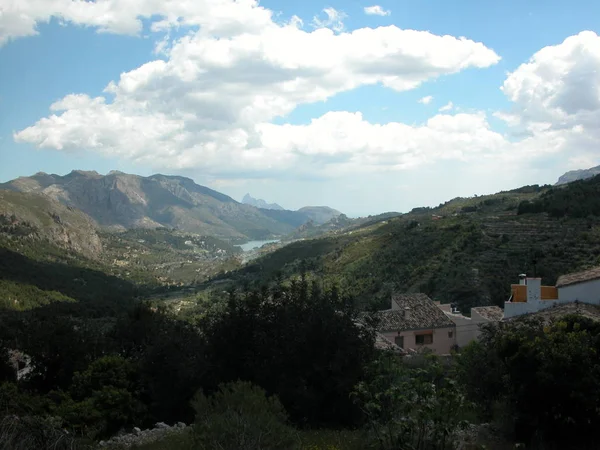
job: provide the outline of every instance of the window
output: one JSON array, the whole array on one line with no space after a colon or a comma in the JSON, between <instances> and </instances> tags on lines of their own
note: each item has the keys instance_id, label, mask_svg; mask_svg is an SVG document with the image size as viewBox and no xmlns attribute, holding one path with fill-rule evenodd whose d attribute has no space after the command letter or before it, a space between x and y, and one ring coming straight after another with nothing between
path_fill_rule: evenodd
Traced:
<instances>
[{"instance_id":1,"label":"window","mask_svg":"<svg viewBox=\"0 0 600 450\"><path fill-rule=\"evenodd\" d=\"M451 338L453 337L453 331L449 331L448 333L448 337Z\"/></svg>"},{"instance_id":2,"label":"window","mask_svg":"<svg viewBox=\"0 0 600 450\"><path fill-rule=\"evenodd\" d=\"M402 336L396 336L394 340L395 344L401 348L405 347L404 346L404 337Z\"/></svg>"},{"instance_id":3,"label":"window","mask_svg":"<svg viewBox=\"0 0 600 450\"><path fill-rule=\"evenodd\" d=\"M416 335L415 338L415 344L418 345L423 345L432 344L433 342L433 334L422 334L420 335Z\"/></svg>"}]
</instances>

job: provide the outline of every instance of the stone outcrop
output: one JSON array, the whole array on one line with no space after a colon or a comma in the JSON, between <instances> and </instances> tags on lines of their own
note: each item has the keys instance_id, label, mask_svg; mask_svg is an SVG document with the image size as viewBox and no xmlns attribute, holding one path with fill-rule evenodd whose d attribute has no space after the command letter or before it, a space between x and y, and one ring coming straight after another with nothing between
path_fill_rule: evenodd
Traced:
<instances>
[{"instance_id":1,"label":"stone outcrop","mask_svg":"<svg viewBox=\"0 0 600 450\"><path fill-rule=\"evenodd\" d=\"M100 441L99 446L101 448L112 449L125 449L158 441L172 434L182 433L188 428L185 423L180 422L172 426L158 421L152 429L141 430L140 428L134 427L131 433L118 435L106 441Z\"/></svg>"}]
</instances>

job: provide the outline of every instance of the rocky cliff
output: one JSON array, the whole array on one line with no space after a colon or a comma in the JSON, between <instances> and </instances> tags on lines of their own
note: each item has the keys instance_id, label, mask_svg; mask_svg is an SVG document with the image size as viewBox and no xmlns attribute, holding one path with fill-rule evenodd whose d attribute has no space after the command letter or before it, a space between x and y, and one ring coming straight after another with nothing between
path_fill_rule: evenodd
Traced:
<instances>
[{"instance_id":1,"label":"rocky cliff","mask_svg":"<svg viewBox=\"0 0 600 450\"><path fill-rule=\"evenodd\" d=\"M74 171L64 176L38 173L30 177L22 177L0 185L0 189L43 194L67 206L79 209L94 219L99 226L110 228L152 228L162 226L170 227L190 232L220 237L244 239L261 239L288 233L293 230L294 226L264 214L264 210L237 202L228 196L203 186L198 185L191 179L178 176L155 175L146 177L113 171L104 176L96 172Z\"/></svg>"}]
</instances>

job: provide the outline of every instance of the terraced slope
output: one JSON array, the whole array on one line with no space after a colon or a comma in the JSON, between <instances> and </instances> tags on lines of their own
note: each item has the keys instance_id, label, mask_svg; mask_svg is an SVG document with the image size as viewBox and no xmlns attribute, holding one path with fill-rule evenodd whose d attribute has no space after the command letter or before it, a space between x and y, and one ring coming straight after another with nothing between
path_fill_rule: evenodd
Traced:
<instances>
[{"instance_id":1,"label":"terraced slope","mask_svg":"<svg viewBox=\"0 0 600 450\"><path fill-rule=\"evenodd\" d=\"M484 197L454 199L436 208L418 208L407 214L368 225L331 237L296 242L260 259L229 277L235 283L253 282L259 284L271 279L278 274L288 277L299 274L303 269L324 278L326 283L336 283L353 294L365 305L385 306L392 291L409 292L423 292L441 302L457 302L464 310L477 305L502 304L509 296L510 284L516 282L518 274L524 272L541 276L544 283L553 284L560 274L600 264L600 219L593 217L584 219L567 217L556 219L542 213L517 215L519 204L526 200L533 200L547 192L549 187L529 186L517 190Z\"/></svg>"}]
</instances>

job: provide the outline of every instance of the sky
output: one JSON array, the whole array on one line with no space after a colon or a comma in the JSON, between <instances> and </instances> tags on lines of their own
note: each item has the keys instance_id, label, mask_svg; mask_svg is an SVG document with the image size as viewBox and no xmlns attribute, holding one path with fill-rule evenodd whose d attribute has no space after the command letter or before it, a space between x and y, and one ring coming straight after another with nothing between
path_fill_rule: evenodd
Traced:
<instances>
[{"instance_id":1,"label":"sky","mask_svg":"<svg viewBox=\"0 0 600 450\"><path fill-rule=\"evenodd\" d=\"M600 1L508 0L499 3L476 0L303 1L207 0L0 0L0 182L42 171L64 175L77 168L105 173L113 169L145 176L156 173L183 175L240 200L246 192L293 210L308 205L329 205L353 217L391 211L405 212L416 206L433 206L457 196L481 195L528 184L554 183L563 172L600 165Z\"/></svg>"}]
</instances>

